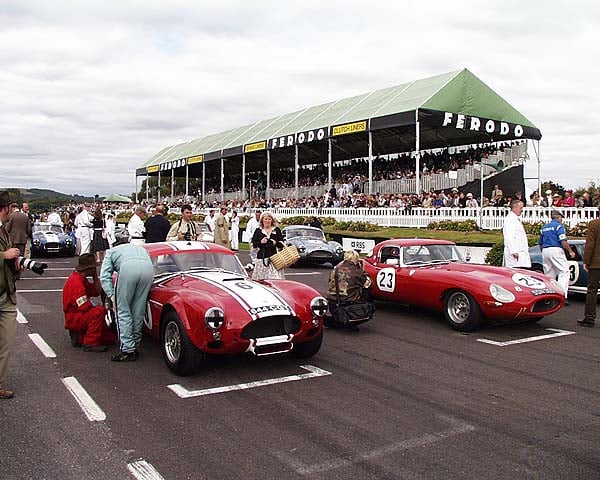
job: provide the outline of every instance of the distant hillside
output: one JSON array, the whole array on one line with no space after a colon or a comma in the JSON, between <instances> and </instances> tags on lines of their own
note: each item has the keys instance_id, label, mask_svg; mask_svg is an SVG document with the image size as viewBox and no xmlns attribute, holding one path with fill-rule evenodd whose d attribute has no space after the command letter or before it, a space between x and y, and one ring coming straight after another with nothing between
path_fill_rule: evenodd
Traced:
<instances>
[{"instance_id":1,"label":"distant hillside","mask_svg":"<svg viewBox=\"0 0 600 480\"><path fill-rule=\"evenodd\" d=\"M79 195L71 195L45 189L17 189L13 188L8 190L13 198L19 203L25 202L28 203L33 211L43 211L62 206L71 203L93 202L95 197L87 197Z\"/></svg>"}]
</instances>

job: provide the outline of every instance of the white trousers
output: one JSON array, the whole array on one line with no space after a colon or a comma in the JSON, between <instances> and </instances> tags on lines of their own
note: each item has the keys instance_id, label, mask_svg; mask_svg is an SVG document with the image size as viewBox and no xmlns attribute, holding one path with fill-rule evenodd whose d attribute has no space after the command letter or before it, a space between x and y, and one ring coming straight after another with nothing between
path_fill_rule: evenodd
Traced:
<instances>
[{"instance_id":1,"label":"white trousers","mask_svg":"<svg viewBox=\"0 0 600 480\"><path fill-rule=\"evenodd\" d=\"M543 259L543 265L544 273L552 278L556 279L559 284L564 291L565 297L566 299L569 283L570 274L568 262L564 251L562 247L548 247L543 249L542 253Z\"/></svg>"}]
</instances>

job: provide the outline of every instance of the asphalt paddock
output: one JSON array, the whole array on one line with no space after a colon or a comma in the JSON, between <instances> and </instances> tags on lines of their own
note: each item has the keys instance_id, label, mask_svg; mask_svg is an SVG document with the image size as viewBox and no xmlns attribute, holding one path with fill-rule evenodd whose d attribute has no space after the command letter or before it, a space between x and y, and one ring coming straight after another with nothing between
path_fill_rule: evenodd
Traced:
<instances>
[{"instance_id":1,"label":"asphalt paddock","mask_svg":"<svg viewBox=\"0 0 600 480\"><path fill-rule=\"evenodd\" d=\"M175 377L164 365L158 343L145 337L138 362L121 364L110 362L110 353L86 353L72 347L63 326L60 291L76 259L50 258L48 271L41 278L28 271L18 283L20 322L9 371L9 385L16 390L16 398L0 402L0 479L17 479L355 479L600 479L600 328L577 327L575 320L583 315L584 298L572 297L570 306L536 324L485 327L468 335L450 330L439 315L389 303L379 303L374 320L355 333L327 329L321 351L314 357L303 362L288 356L255 357L245 356L211 359L203 371L191 377ZM325 291L329 271L327 267L288 268L287 277Z\"/></svg>"}]
</instances>

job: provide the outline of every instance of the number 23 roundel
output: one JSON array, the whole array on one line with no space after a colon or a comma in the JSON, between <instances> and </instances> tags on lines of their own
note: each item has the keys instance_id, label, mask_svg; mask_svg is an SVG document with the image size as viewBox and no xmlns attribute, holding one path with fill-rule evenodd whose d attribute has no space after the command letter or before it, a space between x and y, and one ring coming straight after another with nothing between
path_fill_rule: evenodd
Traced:
<instances>
[{"instance_id":1,"label":"number 23 roundel","mask_svg":"<svg viewBox=\"0 0 600 480\"><path fill-rule=\"evenodd\" d=\"M382 268L377 274L377 286L380 291L394 292L395 288L395 280L396 280L394 268Z\"/></svg>"}]
</instances>

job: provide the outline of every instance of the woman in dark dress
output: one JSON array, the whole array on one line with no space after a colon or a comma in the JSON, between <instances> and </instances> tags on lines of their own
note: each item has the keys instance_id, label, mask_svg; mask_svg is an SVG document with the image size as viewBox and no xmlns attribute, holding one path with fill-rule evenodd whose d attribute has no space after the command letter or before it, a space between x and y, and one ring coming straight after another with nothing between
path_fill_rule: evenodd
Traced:
<instances>
[{"instance_id":1,"label":"woman in dark dress","mask_svg":"<svg viewBox=\"0 0 600 480\"><path fill-rule=\"evenodd\" d=\"M93 236L90 249L91 253L95 254L97 264L101 264L104 257L104 252L110 247L107 238L106 240L105 224L102 211L99 207L94 214L94 218L92 222L93 230Z\"/></svg>"},{"instance_id":2,"label":"woman in dark dress","mask_svg":"<svg viewBox=\"0 0 600 480\"><path fill-rule=\"evenodd\" d=\"M283 246L283 236L281 230L276 225L276 221L270 212L265 212L260 216L259 224L254 233L252 240L252 247L258 248L257 259L252 277L254 279L285 279L284 269L279 270L275 269L269 258L277 252L277 245Z\"/></svg>"}]
</instances>

